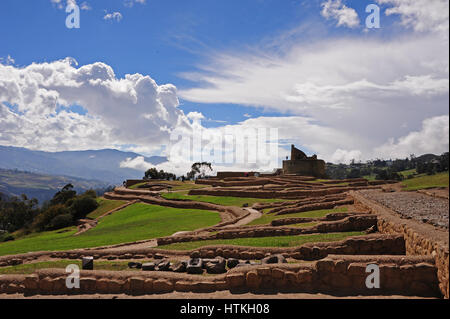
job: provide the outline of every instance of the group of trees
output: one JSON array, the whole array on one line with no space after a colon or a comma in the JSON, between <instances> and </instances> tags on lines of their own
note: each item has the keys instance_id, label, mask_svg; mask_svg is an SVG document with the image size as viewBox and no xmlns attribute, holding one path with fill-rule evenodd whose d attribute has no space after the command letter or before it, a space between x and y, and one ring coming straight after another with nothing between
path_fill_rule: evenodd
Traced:
<instances>
[{"instance_id":1,"label":"group of trees","mask_svg":"<svg viewBox=\"0 0 450 319\"><path fill-rule=\"evenodd\" d=\"M81 194L77 194L72 184L67 184L61 190L56 193L50 201L46 202L39 208L37 199L28 199L24 194L20 197L7 198L4 196L0 196L0 229L3 233L0 238L0 241L9 240L13 238L8 234L21 229L25 234L34 231L55 230L74 225L78 219L85 218L87 214L95 210L99 205L96 199L97 193L93 190L89 190Z\"/></svg>"},{"instance_id":2,"label":"group of trees","mask_svg":"<svg viewBox=\"0 0 450 319\"><path fill-rule=\"evenodd\" d=\"M422 174L425 173L430 175L449 170L449 153L447 152L439 156L430 154L423 155L419 157L412 155L408 158L391 160L383 160L379 159L368 161L365 163L357 163L353 160L349 165L345 164L337 164L327 163L327 177L334 179L357 178L371 175L375 175L375 179L382 180L401 180L405 177L398 173L407 170L415 169L418 174Z\"/></svg>"},{"instance_id":3,"label":"group of trees","mask_svg":"<svg viewBox=\"0 0 450 319\"><path fill-rule=\"evenodd\" d=\"M176 179L176 175L175 174L166 172L163 170L158 171L156 168L150 168L145 172L144 179L148 180L149 179L169 180L173 180Z\"/></svg>"},{"instance_id":4,"label":"group of trees","mask_svg":"<svg viewBox=\"0 0 450 319\"><path fill-rule=\"evenodd\" d=\"M183 175L178 178L179 179L183 181L187 179L191 180L198 178L203 178L207 177L209 173L213 171L211 163L207 162L197 162L191 165L191 169L185 176ZM158 171L156 168L150 168L145 172L144 177L145 180L153 179L166 180L174 180L178 177L175 174L166 172L163 170Z\"/></svg>"}]
</instances>

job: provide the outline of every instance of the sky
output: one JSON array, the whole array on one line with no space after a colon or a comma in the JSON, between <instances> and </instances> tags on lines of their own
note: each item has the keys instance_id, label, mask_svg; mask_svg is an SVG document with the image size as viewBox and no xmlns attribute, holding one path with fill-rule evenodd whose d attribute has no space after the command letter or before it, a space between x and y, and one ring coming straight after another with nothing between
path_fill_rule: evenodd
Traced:
<instances>
[{"instance_id":1,"label":"sky","mask_svg":"<svg viewBox=\"0 0 450 319\"><path fill-rule=\"evenodd\" d=\"M0 14L0 144L49 151L114 148L146 155L165 155L170 159L159 168L179 173L185 171L195 159L213 161L217 169L272 169L289 154L290 145L294 144L309 154L337 163L380 158L405 158L411 154L442 153L449 150L449 42L449 0L249 0L2 0ZM120 165L144 170L154 165L137 156ZM69 28L65 21L73 22L74 4L79 10L79 28ZM379 28L367 23L375 12L374 7L379 9ZM242 136L247 136L245 148L239 149ZM192 144L178 142L185 138ZM194 142L197 134L200 147ZM257 159L251 159L255 150Z\"/></svg>"}]
</instances>

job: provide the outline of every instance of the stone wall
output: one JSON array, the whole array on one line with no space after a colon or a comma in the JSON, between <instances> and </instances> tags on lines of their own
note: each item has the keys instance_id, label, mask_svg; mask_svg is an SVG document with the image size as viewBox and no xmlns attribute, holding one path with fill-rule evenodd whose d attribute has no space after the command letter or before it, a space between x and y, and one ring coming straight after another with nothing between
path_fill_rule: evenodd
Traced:
<instances>
[{"instance_id":1,"label":"stone wall","mask_svg":"<svg viewBox=\"0 0 450 319\"><path fill-rule=\"evenodd\" d=\"M126 180L125 187L127 187L127 188L137 184L145 182L145 180L141 179L137 180L129 179L130 180Z\"/></svg>"},{"instance_id":2,"label":"stone wall","mask_svg":"<svg viewBox=\"0 0 450 319\"><path fill-rule=\"evenodd\" d=\"M283 174L295 174L307 176L321 177L325 177L325 161L321 160L307 159L302 159L304 160L298 159L300 160L283 160Z\"/></svg>"},{"instance_id":3,"label":"stone wall","mask_svg":"<svg viewBox=\"0 0 450 319\"><path fill-rule=\"evenodd\" d=\"M40 258L71 259L80 259L87 256L93 256L95 260L102 259L112 260L123 259L150 259L156 256L187 256L205 258L213 258L217 256L225 258L233 258L247 260L261 259L270 254L282 254L286 257L293 258L299 260L315 260L326 257L329 254L337 254L348 255L352 254L367 255L378 255L382 254L397 255L405 255L405 243L403 237L399 235L377 234L370 235L349 237L342 241L328 242L307 243L299 247L251 247L227 245L221 245L205 246L198 249L190 250L171 250L156 248L131 248L126 250L110 249L107 248L103 249L94 248L90 249L80 249L65 251L43 252L36 252L5 256L0 256L0 267L16 265L28 262L32 262Z\"/></svg>"},{"instance_id":4,"label":"stone wall","mask_svg":"<svg viewBox=\"0 0 450 319\"><path fill-rule=\"evenodd\" d=\"M375 216L367 215L357 215L355 216L348 216L341 220L326 222L322 222L317 225L305 228L295 227L276 227L270 226L244 229L234 230L228 230L218 231L217 233L206 235L172 236L157 238L158 246L166 245L174 243L198 241L203 240L226 239L261 237L293 236L295 235L319 233L343 232L352 231L361 231L366 230L372 226L376 226L377 220Z\"/></svg>"},{"instance_id":5,"label":"stone wall","mask_svg":"<svg viewBox=\"0 0 450 319\"><path fill-rule=\"evenodd\" d=\"M398 234L404 237L407 255L428 255L433 257L436 265L440 291L448 300L449 296L449 255L448 242L446 243L433 239L432 234L433 230L431 225L425 226L431 229L429 233L423 232L414 227L414 222L407 220L403 220L395 216L395 213L391 211L387 208L366 198L357 192L350 192L355 200L367 207L373 213L377 215L378 220L377 225L379 232L389 234ZM448 232L447 237L448 240Z\"/></svg>"},{"instance_id":6,"label":"stone wall","mask_svg":"<svg viewBox=\"0 0 450 319\"><path fill-rule=\"evenodd\" d=\"M193 189L189 191L188 195L201 195L224 196L240 197L259 198L273 198L296 199L308 197L313 197L330 195L344 193L353 190L376 189L381 187L374 185L376 186L340 187L333 187L322 189L311 189L281 190L277 191L271 190L259 190L237 189L220 188L212 189Z\"/></svg>"},{"instance_id":7,"label":"stone wall","mask_svg":"<svg viewBox=\"0 0 450 319\"><path fill-rule=\"evenodd\" d=\"M221 179L231 177L245 177L247 173L247 176L255 176L255 173L257 172L235 172L227 171L223 171L221 172L217 172L217 178Z\"/></svg>"},{"instance_id":8,"label":"stone wall","mask_svg":"<svg viewBox=\"0 0 450 319\"><path fill-rule=\"evenodd\" d=\"M440 297L437 287L436 271L432 258L395 256L329 256L328 258L311 263L291 264L279 264L261 265L235 268L223 275L202 276L168 272L94 271L80 271L80 289L68 289L65 285L67 274L63 269L48 269L40 270L30 275L6 275L0 276L0 293L23 293L27 295L40 294L56 295L61 294L113 294L124 293L133 295L156 294L169 293L174 291L183 292L211 292L224 290L261 292L266 291L289 292L324 293L336 295L390 295L395 294L430 297ZM366 287L365 282L367 276L366 267L370 263L376 263L380 268L380 289L370 289Z\"/></svg>"}]
</instances>

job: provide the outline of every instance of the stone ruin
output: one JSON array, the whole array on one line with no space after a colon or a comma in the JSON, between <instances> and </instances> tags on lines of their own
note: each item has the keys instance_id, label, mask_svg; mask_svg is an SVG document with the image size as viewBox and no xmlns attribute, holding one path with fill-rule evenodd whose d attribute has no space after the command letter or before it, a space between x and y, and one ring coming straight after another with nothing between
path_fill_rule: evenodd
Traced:
<instances>
[{"instance_id":1,"label":"stone ruin","mask_svg":"<svg viewBox=\"0 0 450 319\"><path fill-rule=\"evenodd\" d=\"M291 145L291 160L283 160L283 174L292 174L306 176L312 176L321 178L325 177L325 161L317 159L317 154L309 157L302 151L298 149L293 145Z\"/></svg>"}]
</instances>

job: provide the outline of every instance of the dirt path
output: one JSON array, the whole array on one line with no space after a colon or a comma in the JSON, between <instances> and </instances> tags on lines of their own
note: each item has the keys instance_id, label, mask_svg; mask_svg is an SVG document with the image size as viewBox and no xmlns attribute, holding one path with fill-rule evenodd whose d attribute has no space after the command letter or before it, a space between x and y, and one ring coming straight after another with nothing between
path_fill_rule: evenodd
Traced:
<instances>
[{"instance_id":1,"label":"dirt path","mask_svg":"<svg viewBox=\"0 0 450 319\"><path fill-rule=\"evenodd\" d=\"M263 214L252 208L243 208L251 213L246 217L233 224L228 225L223 227L224 228L228 228L245 225L251 222L256 219L260 218L262 215Z\"/></svg>"},{"instance_id":2,"label":"dirt path","mask_svg":"<svg viewBox=\"0 0 450 319\"><path fill-rule=\"evenodd\" d=\"M393 295L385 296L336 296L319 293L313 294L315 293L233 293L229 291L218 291L210 293L175 292L162 294L154 294L139 296L134 296L123 294L112 294L104 295L100 294L78 295L56 295L58 296L40 295L28 296L26 297L22 294L0 294L0 299L184 299L188 300L193 299L201 299L205 300L210 299L247 299L251 300L260 299L339 299L437 299L435 298L430 298L410 296Z\"/></svg>"}]
</instances>

